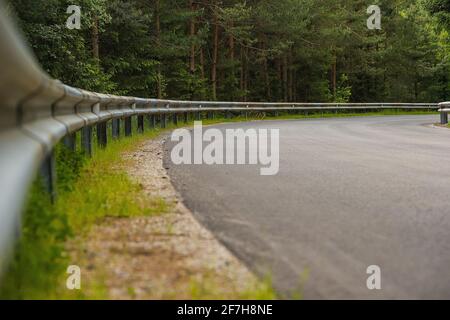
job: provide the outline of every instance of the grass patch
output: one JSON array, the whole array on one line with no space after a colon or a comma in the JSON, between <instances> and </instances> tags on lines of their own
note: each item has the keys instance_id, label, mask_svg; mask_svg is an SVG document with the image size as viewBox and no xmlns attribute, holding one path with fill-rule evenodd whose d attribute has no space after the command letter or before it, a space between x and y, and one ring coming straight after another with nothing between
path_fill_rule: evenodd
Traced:
<instances>
[{"instance_id":1,"label":"grass patch","mask_svg":"<svg viewBox=\"0 0 450 320\"><path fill-rule=\"evenodd\" d=\"M41 180L37 178L31 189L23 218L22 236L17 246L8 272L3 276L0 291L0 299L62 299L105 298L105 293L100 282L94 296L86 297L79 291L70 291L66 289L66 270L70 262L65 247L65 242L74 236L85 233L97 222L107 217L128 217L161 214L168 210L167 205L162 199L150 199L142 194L140 185L130 180L124 169L126 162L121 156L124 152L133 150L143 141L157 135L160 131L154 130L141 135L136 135L132 138L124 138L109 142L107 149L95 149L93 158L87 159L81 152L72 152L62 145L58 145L54 150L57 161L57 202L52 204Z\"/></svg>"},{"instance_id":2,"label":"grass patch","mask_svg":"<svg viewBox=\"0 0 450 320\"><path fill-rule=\"evenodd\" d=\"M131 181L125 170L126 161L121 157L124 152L131 151L144 140L155 136L156 131L130 138L111 141L106 149L95 151L95 155L82 170L80 178L73 185L73 190L59 199L56 208L67 215L70 224L76 231L85 230L101 218L110 217L129 217L155 215L166 211L167 207L163 199L150 199L144 196L140 185Z\"/></svg>"},{"instance_id":3,"label":"grass patch","mask_svg":"<svg viewBox=\"0 0 450 320\"><path fill-rule=\"evenodd\" d=\"M216 119L203 119L203 124L214 124L220 122L228 123L229 122L236 122L260 120L284 120L307 119L330 118L360 117L375 116L388 116L411 115L438 115L439 113L435 111L421 110L406 111L394 109L383 109L385 110L367 112L363 111L359 112L349 111L340 111L337 113L334 111L325 111L321 112L317 111L313 112L297 111L293 113L289 112L279 112L277 116L272 112L249 112L247 116L243 115L235 116L232 118L221 117Z\"/></svg>"},{"instance_id":4,"label":"grass patch","mask_svg":"<svg viewBox=\"0 0 450 320\"><path fill-rule=\"evenodd\" d=\"M271 278L267 277L255 283L253 283L235 292L225 292L217 282L213 276L207 277L201 281L193 278L190 283L189 289L190 298L194 300L267 300L275 300L278 298L274 288L273 287Z\"/></svg>"}]
</instances>

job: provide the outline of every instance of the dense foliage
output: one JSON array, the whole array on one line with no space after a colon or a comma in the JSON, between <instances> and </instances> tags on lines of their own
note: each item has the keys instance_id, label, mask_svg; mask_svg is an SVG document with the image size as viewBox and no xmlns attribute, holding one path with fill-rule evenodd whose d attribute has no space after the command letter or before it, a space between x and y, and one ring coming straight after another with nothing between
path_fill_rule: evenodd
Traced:
<instances>
[{"instance_id":1,"label":"dense foliage","mask_svg":"<svg viewBox=\"0 0 450 320\"><path fill-rule=\"evenodd\" d=\"M450 0L174 0L13 0L11 6L40 62L49 74L71 85L97 91L145 97L221 100L286 101L338 101L371 102L375 101L418 102L436 102L450 99ZM82 7L81 30L66 29L67 7L72 4ZM378 4L382 12L381 30L369 30L365 22L369 16L366 11L370 4Z\"/></svg>"}]
</instances>

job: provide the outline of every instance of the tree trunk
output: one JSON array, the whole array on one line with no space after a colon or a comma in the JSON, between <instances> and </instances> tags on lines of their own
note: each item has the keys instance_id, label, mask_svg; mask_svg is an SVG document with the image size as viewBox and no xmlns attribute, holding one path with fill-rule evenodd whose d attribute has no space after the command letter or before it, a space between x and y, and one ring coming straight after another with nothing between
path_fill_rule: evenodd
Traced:
<instances>
[{"instance_id":1,"label":"tree trunk","mask_svg":"<svg viewBox=\"0 0 450 320\"><path fill-rule=\"evenodd\" d=\"M228 57L230 61L229 62L231 66L230 71L230 76L232 87L231 89L230 87L231 93L231 100L233 100L234 102L235 96L235 88L234 81L236 73L235 70L235 61L234 63L235 57L235 43L234 36L230 33L228 37ZM230 22L229 29L233 28L233 22Z\"/></svg>"},{"instance_id":2,"label":"tree trunk","mask_svg":"<svg viewBox=\"0 0 450 320\"><path fill-rule=\"evenodd\" d=\"M92 27L91 42L92 40L92 51L93 57L98 63L100 58L99 55L99 20L98 16L95 16L94 19Z\"/></svg>"},{"instance_id":3,"label":"tree trunk","mask_svg":"<svg viewBox=\"0 0 450 320\"><path fill-rule=\"evenodd\" d=\"M268 64L267 57L264 58L263 67L264 77L266 89L266 97L267 101L271 102L271 92L270 79L268 69Z\"/></svg>"},{"instance_id":4,"label":"tree trunk","mask_svg":"<svg viewBox=\"0 0 450 320\"><path fill-rule=\"evenodd\" d=\"M240 89L243 94L244 88L244 70L245 66L244 55L244 50L242 46L240 46L240 82Z\"/></svg>"},{"instance_id":5,"label":"tree trunk","mask_svg":"<svg viewBox=\"0 0 450 320\"><path fill-rule=\"evenodd\" d=\"M244 54L245 54L244 58L245 62L244 75L244 101L247 101L248 83L249 76L249 72L248 53L248 48L245 48Z\"/></svg>"},{"instance_id":6,"label":"tree trunk","mask_svg":"<svg viewBox=\"0 0 450 320\"><path fill-rule=\"evenodd\" d=\"M160 14L160 0L155 0L155 22L156 38L156 42L158 58L159 63L157 67L157 98L160 99L162 98L162 78L161 65L160 52L159 52L161 45L161 35Z\"/></svg>"},{"instance_id":7,"label":"tree trunk","mask_svg":"<svg viewBox=\"0 0 450 320\"><path fill-rule=\"evenodd\" d=\"M219 29L217 13L213 11L213 52L212 61L211 72L212 94L212 100L217 100L217 65L218 57L219 35Z\"/></svg>"},{"instance_id":8,"label":"tree trunk","mask_svg":"<svg viewBox=\"0 0 450 320\"><path fill-rule=\"evenodd\" d=\"M284 101L287 102L288 100L288 60L287 55L286 53L283 57L283 91Z\"/></svg>"},{"instance_id":9,"label":"tree trunk","mask_svg":"<svg viewBox=\"0 0 450 320\"><path fill-rule=\"evenodd\" d=\"M232 62L234 59L234 54L235 50L234 37L231 33L229 36L228 42L229 44L229 58ZM230 28L233 28L234 25L232 21L230 24Z\"/></svg>"},{"instance_id":10,"label":"tree trunk","mask_svg":"<svg viewBox=\"0 0 450 320\"><path fill-rule=\"evenodd\" d=\"M265 88L266 100L270 102L271 100L271 86L269 72L268 59L266 54L264 54L263 61L263 77L262 81L264 82L265 86ZM262 41L261 46L261 50L266 53L266 41Z\"/></svg>"},{"instance_id":11,"label":"tree trunk","mask_svg":"<svg viewBox=\"0 0 450 320\"><path fill-rule=\"evenodd\" d=\"M414 92L415 102L419 101L418 100L418 82L417 80L418 76L416 73L416 79L414 83Z\"/></svg>"},{"instance_id":12,"label":"tree trunk","mask_svg":"<svg viewBox=\"0 0 450 320\"><path fill-rule=\"evenodd\" d=\"M189 25L190 38L191 42L190 53L190 57L189 70L191 74L194 74L195 70L195 44L194 39L196 31L195 21L195 17L191 17ZM193 0L188 0L188 4L192 14L193 13L195 12L195 6L193 2Z\"/></svg>"},{"instance_id":13,"label":"tree trunk","mask_svg":"<svg viewBox=\"0 0 450 320\"><path fill-rule=\"evenodd\" d=\"M297 82L296 84L297 78L297 73L295 69L292 74L293 82L293 86L292 91L293 89L293 94L292 101L294 102L298 102L297 99Z\"/></svg>"},{"instance_id":14,"label":"tree trunk","mask_svg":"<svg viewBox=\"0 0 450 320\"><path fill-rule=\"evenodd\" d=\"M248 54L248 49L242 46L240 48L240 58L241 62L240 75L240 89L242 93L242 99L244 102L247 101L248 81L248 76L249 78L248 71L249 73L248 66L248 58L247 60Z\"/></svg>"},{"instance_id":15,"label":"tree trunk","mask_svg":"<svg viewBox=\"0 0 450 320\"><path fill-rule=\"evenodd\" d=\"M275 60L277 75L278 93L277 100L279 101L283 99L283 80L282 82L283 76L282 67L282 63L280 58L279 58Z\"/></svg>"},{"instance_id":16,"label":"tree trunk","mask_svg":"<svg viewBox=\"0 0 450 320\"><path fill-rule=\"evenodd\" d=\"M332 89L334 101L336 99L337 89L337 59L335 55L332 65L332 70L331 74L332 82Z\"/></svg>"},{"instance_id":17,"label":"tree trunk","mask_svg":"<svg viewBox=\"0 0 450 320\"><path fill-rule=\"evenodd\" d=\"M205 79L205 67L204 54L204 50L202 46L200 49L200 55L199 59L201 76L202 79Z\"/></svg>"},{"instance_id":18,"label":"tree trunk","mask_svg":"<svg viewBox=\"0 0 450 320\"><path fill-rule=\"evenodd\" d=\"M288 70L289 74L288 75L288 98L291 103L294 100L293 95L293 88L294 78L293 80L294 74L293 61L292 57L292 53L290 51L289 55L288 66L289 64Z\"/></svg>"}]
</instances>

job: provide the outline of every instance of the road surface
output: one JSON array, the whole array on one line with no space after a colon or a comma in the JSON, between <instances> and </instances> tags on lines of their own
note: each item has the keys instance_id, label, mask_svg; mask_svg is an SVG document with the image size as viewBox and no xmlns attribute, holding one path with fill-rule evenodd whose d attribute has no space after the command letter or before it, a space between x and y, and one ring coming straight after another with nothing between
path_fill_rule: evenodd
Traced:
<instances>
[{"instance_id":1,"label":"road surface","mask_svg":"<svg viewBox=\"0 0 450 320\"><path fill-rule=\"evenodd\" d=\"M176 188L199 221L214 232L217 238L254 271L261 276L270 275L276 289L285 297L296 297L300 294L304 299L424 299L439 298L450 299L450 130L430 126L439 120L437 115L423 116L364 117L306 120L250 122L214 126L222 130L229 128L280 128L280 170L277 176L260 176L259 166L241 165L172 165L169 154L174 142L166 142L165 164ZM370 275L365 272L370 264L381 267L381 290L369 290L365 282Z\"/></svg>"}]
</instances>

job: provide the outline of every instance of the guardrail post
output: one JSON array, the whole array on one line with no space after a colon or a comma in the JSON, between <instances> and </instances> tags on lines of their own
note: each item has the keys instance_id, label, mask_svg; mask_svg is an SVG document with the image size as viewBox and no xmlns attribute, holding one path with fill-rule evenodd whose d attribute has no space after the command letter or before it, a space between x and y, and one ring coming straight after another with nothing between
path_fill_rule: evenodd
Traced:
<instances>
[{"instance_id":1,"label":"guardrail post","mask_svg":"<svg viewBox=\"0 0 450 320\"><path fill-rule=\"evenodd\" d=\"M173 119L173 124L177 126L178 124L178 114L176 113L174 113L172 117Z\"/></svg>"},{"instance_id":2,"label":"guardrail post","mask_svg":"<svg viewBox=\"0 0 450 320\"><path fill-rule=\"evenodd\" d=\"M150 128L154 129L156 126L156 116L154 115L150 115L148 116L149 124Z\"/></svg>"},{"instance_id":3,"label":"guardrail post","mask_svg":"<svg viewBox=\"0 0 450 320\"><path fill-rule=\"evenodd\" d=\"M120 137L120 119L118 118L114 118L116 119L112 119L112 137L116 139Z\"/></svg>"},{"instance_id":4,"label":"guardrail post","mask_svg":"<svg viewBox=\"0 0 450 320\"><path fill-rule=\"evenodd\" d=\"M76 133L71 133L73 134L69 134L64 137L63 142L64 144L69 150L74 151L76 150Z\"/></svg>"},{"instance_id":5,"label":"guardrail post","mask_svg":"<svg viewBox=\"0 0 450 320\"><path fill-rule=\"evenodd\" d=\"M90 126L86 126L81 129L81 143L82 149L87 156L92 156L92 127Z\"/></svg>"},{"instance_id":6,"label":"guardrail post","mask_svg":"<svg viewBox=\"0 0 450 320\"><path fill-rule=\"evenodd\" d=\"M137 118L138 132L140 133L144 133L144 116L142 115L138 115Z\"/></svg>"},{"instance_id":7,"label":"guardrail post","mask_svg":"<svg viewBox=\"0 0 450 320\"><path fill-rule=\"evenodd\" d=\"M440 115L440 123L443 124L443 125L448 123L448 113L446 112L441 112Z\"/></svg>"},{"instance_id":8,"label":"guardrail post","mask_svg":"<svg viewBox=\"0 0 450 320\"><path fill-rule=\"evenodd\" d=\"M132 134L132 117L130 116L124 118L125 132L125 136L131 136Z\"/></svg>"},{"instance_id":9,"label":"guardrail post","mask_svg":"<svg viewBox=\"0 0 450 320\"><path fill-rule=\"evenodd\" d=\"M54 203L56 198L56 175L55 154L53 150L47 154L42 164L40 169L40 173L42 177L45 189L47 190L51 198L51 202Z\"/></svg>"},{"instance_id":10,"label":"guardrail post","mask_svg":"<svg viewBox=\"0 0 450 320\"><path fill-rule=\"evenodd\" d=\"M107 124L106 122L102 122L97 124L97 140L98 144L101 148L105 148L107 145Z\"/></svg>"},{"instance_id":11,"label":"guardrail post","mask_svg":"<svg viewBox=\"0 0 450 320\"><path fill-rule=\"evenodd\" d=\"M161 117L160 123L161 127L162 128L166 128L167 120L166 114L162 114Z\"/></svg>"},{"instance_id":12,"label":"guardrail post","mask_svg":"<svg viewBox=\"0 0 450 320\"><path fill-rule=\"evenodd\" d=\"M197 112L196 113L196 119L197 121L201 121L202 120L201 111Z\"/></svg>"}]
</instances>

